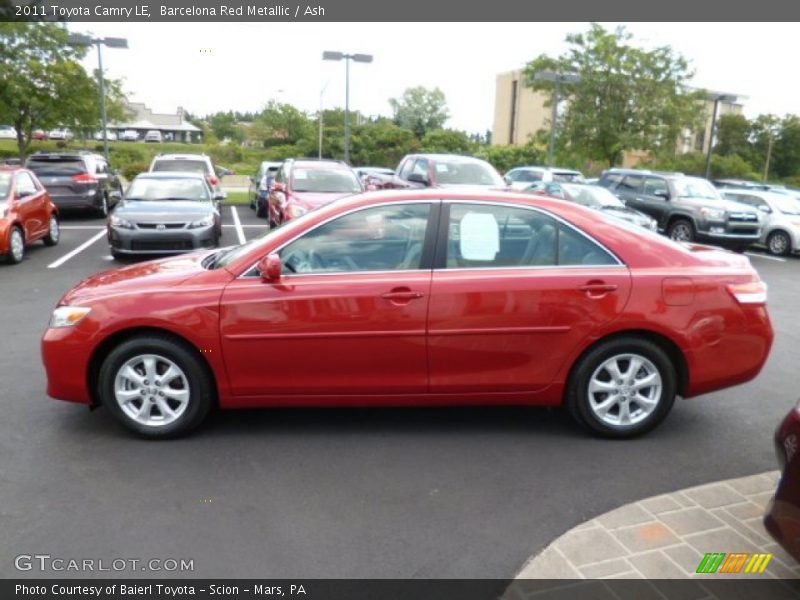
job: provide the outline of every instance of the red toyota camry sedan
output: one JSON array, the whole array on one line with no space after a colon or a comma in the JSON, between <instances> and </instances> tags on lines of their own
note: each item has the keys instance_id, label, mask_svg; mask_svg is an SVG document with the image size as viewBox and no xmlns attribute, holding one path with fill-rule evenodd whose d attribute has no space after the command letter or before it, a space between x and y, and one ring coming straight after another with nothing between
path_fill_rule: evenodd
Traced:
<instances>
[{"instance_id":1,"label":"red toyota camry sedan","mask_svg":"<svg viewBox=\"0 0 800 600\"><path fill-rule=\"evenodd\" d=\"M5 256L6 260L12 264L20 263L24 257L26 246L41 239L48 247L59 243L60 233L58 210L45 189L33 173L27 169L16 167L0 167L0 257Z\"/></svg>"},{"instance_id":2,"label":"red toyota camry sedan","mask_svg":"<svg viewBox=\"0 0 800 600\"><path fill-rule=\"evenodd\" d=\"M145 437L160 438L181 434L200 424L214 405L224 408L279 406L373 406L507 404L564 406L592 432L621 439L644 433L663 421L677 396L691 397L754 379L766 361L774 337L766 306L766 287L745 256L704 246L683 245L561 200L494 190L433 189L366 193L330 203L240 246L128 266L89 277L66 294L55 308L42 345L49 396L108 409L125 425Z\"/></svg>"}]
</instances>

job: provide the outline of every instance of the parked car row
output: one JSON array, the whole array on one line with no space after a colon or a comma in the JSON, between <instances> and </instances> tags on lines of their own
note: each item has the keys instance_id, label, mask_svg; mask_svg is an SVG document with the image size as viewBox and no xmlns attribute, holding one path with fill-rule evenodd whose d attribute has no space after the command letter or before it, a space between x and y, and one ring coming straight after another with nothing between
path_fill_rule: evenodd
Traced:
<instances>
[{"instance_id":1,"label":"parked car row","mask_svg":"<svg viewBox=\"0 0 800 600\"><path fill-rule=\"evenodd\" d=\"M118 133L113 130L108 129L104 131L98 131L91 137L98 141L139 141L141 140L147 143L160 143L171 138L171 134L164 134L159 130L148 130L142 135L138 130L128 129ZM36 140L42 140L69 141L75 139L75 134L71 129L61 127L49 131L49 132L39 129L34 130L31 134L31 137ZM17 139L17 131L11 125L0 125L0 139Z\"/></svg>"}]
</instances>

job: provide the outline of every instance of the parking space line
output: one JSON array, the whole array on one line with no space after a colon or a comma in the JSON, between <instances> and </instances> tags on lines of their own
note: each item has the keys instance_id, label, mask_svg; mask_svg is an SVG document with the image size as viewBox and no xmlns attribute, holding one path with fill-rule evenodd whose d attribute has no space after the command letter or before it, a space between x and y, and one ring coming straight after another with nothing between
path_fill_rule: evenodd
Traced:
<instances>
[{"instance_id":1,"label":"parking space line","mask_svg":"<svg viewBox=\"0 0 800 600\"><path fill-rule=\"evenodd\" d=\"M231 210L238 238L240 244L245 244L246 240L242 226L235 206L231 206Z\"/></svg>"},{"instance_id":2,"label":"parking space line","mask_svg":"<svg viewBox=\"0 0 800 600\"><path fill-rule=\"evenodd\" d=\"M94 236L79 246L57 260L47 266L48 269L52 269L57 268L73 257L87 248L106 235L105 230L99 232Z\"/></svg>"},{"instance_id":3,"label":"parking space line","mask_svg":"<svg viewBox=\"0 0 800 600\"><path fill-rule=\"evenodd\" d=\"M778 257L769 256L767 255L747 252L745 254L748 256L760 258L768 260L771 260L779 262L786 262L786 259Z\"/></svg>"}]
</instances>

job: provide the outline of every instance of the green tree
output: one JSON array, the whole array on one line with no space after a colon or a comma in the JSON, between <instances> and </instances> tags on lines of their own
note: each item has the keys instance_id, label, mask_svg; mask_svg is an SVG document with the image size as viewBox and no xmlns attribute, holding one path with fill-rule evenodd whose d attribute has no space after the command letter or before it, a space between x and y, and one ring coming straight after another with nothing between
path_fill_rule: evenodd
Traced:
<instances>
[{"instance_id":1,"label":"green tree","mask_svg":"<svg viewBox=\"0 0 800 600\"><path fill-rule=\"evenodd\" d=\"M787 115L781 122L778 136L774 143L774 171L778 176L783 178L796 176L800 175L800 118L796 115Z\"/></svg>"},{"instance_id":2,"label":"green tree","mask_svg":"<svg viewBox=\"0 0 800 600\"><path fill-rule=\"evenodd\" d=\"M632 37L622 26L612 32L597 24L592 24L587 32L570 34L566 38L569 49L557 58L541 54L526 66L527 84L536 90L554 92L555 82L535 78L536 74L549 71L561 74L578 74L579 82L561 85L561 97L569 100L569 107L563 120L557 127L565 145L589 159L603 160L612 166L620 163L624 150L635 149L649 150L657 154L674 153L679 136L684 129L697 127L702 117L702 92L686 92L686 85L692 74L687 61L668 47L645 50L630 44Z\"/></svg>"},{"instance_id":3,"label":"green tree","mask_svg":"<svg viewBox=\"0 0 800 600\"><path fill-rule=\"evenodd\" d=\"M89 76L78 61L87 53L87 48L71 46L67 42L68 33L62 25L53 24L1 22L0 27L0 121L12 124L17 131L17 145L21 158L27 156L33 130L38 128L47 129L65 125L79 131L99 129L99 88L97 79ZM110 120L124 118L121 83L110 79L107 83L107 110Z\"/></svg>"},{"instance_id":4,"label":"green tree","mask_svg":"<svg viewBox=\"0 0 800 600\"><path fill-rule=\"evenodd\" d=\"M745 159L749 158L752 151L750 140L751 129L751 125L747 118L740 114L725 114L720 117L717 123L716 141L714 152L720 155L737 155Z\"/></svg>"},{"instance_id":5,"label":"green tree","mask_svg":"<svg viewBox=\"0 0 800 600\"><path fill-rule=\"evenodd\" d=\"M449 117L449 112L447 108L445 94L437 87L431 90L421 86L405 89L400 99L392 98L388 100L393 111L395 123L399 126L411 130L421 140L427 131L435 129L441 129Z\"/></svg>"},{"instance_id":6,"label":"green tree","mask_svg":"<svg viewBox=\"0 0 800 600\"><path fill-rule=\"evenodd\" d=\"M315 130L313 123L306 113L289 104L280 103L272 99L254 122L251 128L251 134L262 141L265 147L277 145L292 145L302 140L312 138Z\"/></svg>"},{"instance_id":7,"label":"green tree","mask_svg":"<svg viewBox=\"0 0 800 600\"><path fill-rule=\"evenodd\" d=\"M209 125L216 137L221 140L226 138L242 144L245 138L245 133L242 127L238 124L238 120L236 116L231 110L227 112L218 112L208 118Z\"/></svg>"},{"instance_id":8,"label":"green tree","mask_svg":"<svg viewBox=\"0 0 800 600\"><path fill-rule=\"evenodd\" d=\"M439 153L446 153L469 154L474 153L477 148L476 142L465 132L448 129L437 129L426 132L421 141L422 150L426 152Z\"/></svg>"}]
</instances>

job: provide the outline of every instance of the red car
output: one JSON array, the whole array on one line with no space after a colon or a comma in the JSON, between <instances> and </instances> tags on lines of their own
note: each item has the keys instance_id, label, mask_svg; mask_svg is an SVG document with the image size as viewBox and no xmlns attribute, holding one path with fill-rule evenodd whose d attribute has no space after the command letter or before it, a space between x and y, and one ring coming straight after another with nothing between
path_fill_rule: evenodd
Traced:
<instances>
[{"instance_id":1,"label":"red car","mask_svg":"<svg viewBox=\"0 0 800 600\"><path fill-rule=\"evenodd\" d=\"M52 246L58 243L60 235L59 218L58 210L45 189L30 170L16 167L0 167L0 256L5 255L7 261L14 264L21 262L25 253L25 246L42 239L46 245Z\"/></svg>"},{"instance_id":2,"label":"red car","mask_svg":"<svg viewBox=\"0 0 800 600\"><path fill-rule=\"evenodd\" d=\"M237 247L133 265L89 277L65 295L54 312L42 344L50 397L106 407L126 426L147 437L175 436L199 424L215 404L223 408L267 406L378 406L500 404L566 406L579 422L600 435L623 438L649 431L666 417L676 396L691 397L748 381L760 373L774 338L766 306L766 287L745 256L705 246L681 244L564 201L502 191L440 189L365 193L327 205Z\"/></svg>"},{"instance_id":3,"label":"red car","mask_svg":"<svg viewBox=\"0 0 800 600\"><path fill-rule=\"evenodd\" d=\"M766 529L784 549L800 562L800 457L798 453L800 438L800 402L789 413L777 430L775 436L776 453L782 473L775 495L768 507L764 522Z\"/></svg>"},{"instance_id":4,"label":"red car","mask_svg":"<svg viewBox=\"0 0 800 600\"><path fill-rule=\"evenodd\" d=\"M272 228L340 198L362 192L366 189L355 172L346 162L329 160L297 159L290 159L285 161L277 171L270 187L268 200L269 206L269 224Z\"/></svg>"}]
</instances>

